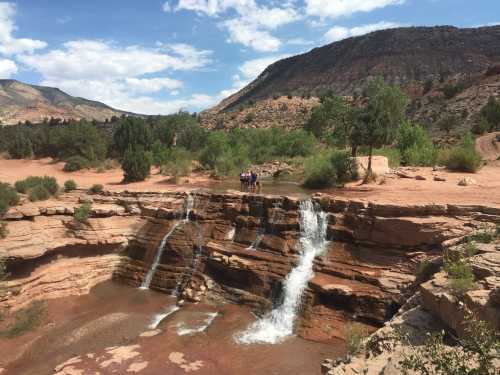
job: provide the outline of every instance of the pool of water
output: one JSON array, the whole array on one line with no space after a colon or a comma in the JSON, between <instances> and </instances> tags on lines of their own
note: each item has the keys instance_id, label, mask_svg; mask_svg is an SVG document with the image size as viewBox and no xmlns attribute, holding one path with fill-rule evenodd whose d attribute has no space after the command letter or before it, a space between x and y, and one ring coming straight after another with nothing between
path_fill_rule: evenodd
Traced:
<instances>
[{"instance_id":1,"label":"pool of water","mask_svg":"<svg viewBox=\"0 0 500 375\"><path fill-rule=\"evenodd\" d=\"M268 178L270 179L261 179L261 185L260 194L273 195L289 195L304 197L310 195L313 191L303 188L299 182L283 180ZM230 191L241 191L240 183L238 179L228 179L212 183L208 188L211 191L218 193Z\"/></svg>"},{"instance_id":2,"label":"pool of water","mask_svg":"<svg viewBox=\"0 0 500 375\"><path fill-rule=\"evenodd\" d=\"M256 375L261 374L320 374L320 363L325 358L344 354L346 348L342 342L316 343L292 336L279 345L238 345L234 337L256 320L249 308L228 304L209 305L205 304L188 304L177 309L173 298L153 291L136 289L113 282L108 282L95 287L89 295L47 301L47 315L42 326L36 330L16 339L0 338L0 349L4 353L19 352L19 358L7 365L0 363L6 369L1 375L90 374L184 374L188 372L201 375L222 374ZM70 363L59 368L60 373L53 370L65 362Z\"/></svg>"}]
</instances>

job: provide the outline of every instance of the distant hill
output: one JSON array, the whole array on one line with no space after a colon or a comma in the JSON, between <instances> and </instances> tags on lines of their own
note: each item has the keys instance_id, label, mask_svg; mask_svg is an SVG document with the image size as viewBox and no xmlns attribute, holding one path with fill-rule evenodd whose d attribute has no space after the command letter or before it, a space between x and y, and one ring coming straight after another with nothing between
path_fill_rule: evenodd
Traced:
<instances>
[{"instance_id":1,"label":"distant hill","mask_svg":"<svg viewBox=\"0 0 500 375\"><path fill-rule=\"evenodd\" d=\"M10 125L20 122L29 121L33 123L37 123L42 122L45 118L74 119L85 119L103 121L114 116L120 116L126 112L114 109L102 103L81 98L70 96L59 89L55 88L25 84L16 80L0 80L0 123Z\"/></svg>"},{"instance_id":2,"label":"distant hill","mask_svg":"<svg viewBox=\"0 0 500 375\"><path fill-rule=\"evenodd\" d=\"M447 26L436 27L412 27L377 31L363 36L350 38L314 49L307 53L281 60L269 66L251 83L213 108L202 113L202 122L207 128L258 127L267 127L273 124L292 128L301 126L307 118L311 107L317 104L317 100L310 100L332 89L336 94L355 97L361 94L368 80L380 74L389 83L401 86L412 100L409 116L431 127L444 116L452 114L461 117L461 128L470 127L477 118L476 114L491 96L500 96L500 26L464 29ZM290 115L288 109L294 112L299 111L300 116ZM451 88L457 88L453 95L449 95ZM253 116L253 121L243 121ZM255 114L247 117L248 112Z\"/></svg>"}]
</instances>

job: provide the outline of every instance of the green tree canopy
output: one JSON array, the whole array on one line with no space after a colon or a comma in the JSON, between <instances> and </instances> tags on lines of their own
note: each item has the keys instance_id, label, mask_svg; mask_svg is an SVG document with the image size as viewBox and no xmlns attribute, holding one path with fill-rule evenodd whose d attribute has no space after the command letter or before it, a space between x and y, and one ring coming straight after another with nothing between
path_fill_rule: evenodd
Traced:
<instances>
[{"instance_id":1,"label":"green tree canopy","mask_svg":"<svg viewBox=\"0 0 500 375\"><path fill-rule=\"evenodd\" d=\"M351 136L351 142L369 147L369 159L367 171L367 177L370 177L372 173L371 165L373 152L373 148L378 148L392 143L397 133L399 127L405 118L405 113L408 103L408 99L399 88L387 85L380 76L370 82L367 88L366 93L368 102L361 115L361 121L357 122Z\"/></svg>"}]
</instances>

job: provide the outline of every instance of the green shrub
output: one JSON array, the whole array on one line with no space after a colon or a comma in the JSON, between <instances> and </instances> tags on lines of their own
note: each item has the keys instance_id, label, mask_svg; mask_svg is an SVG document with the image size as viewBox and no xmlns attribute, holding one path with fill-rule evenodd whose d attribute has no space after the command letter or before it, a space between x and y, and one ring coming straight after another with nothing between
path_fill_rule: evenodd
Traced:
<instances>
[{"instance_id":1,"label":"green shrub","mask_svg":"<svg viewBox=\"0 0 500 375\"><path fill-rule=\"evenodd\" d=\"M122 161L122 168L124 172L124 182L136 182L145 180L149 176L152 162L151 158L141 145L134 147L129 147L125 153L124 157Z\"/></svg>"},{"instance_id":2,"label":"green shrub","mask_svg":"<svg viewBox=\"0 0 500 375\"><path fill-rule=\"evenodd\" d=\"M303 186L310 189L319 189L329 187L334 185L335 181L334 170L333 166L330 161L328 156L322 154L313 157L306 161L305 168L306 173L304 182Z\"/></svg>"},{"instance_id":3,"label":"green shrub","mask_svg":"<svg viewBox=\"0 0 500 375\"><path fill-rule=\"evenodd\" d=\"M182 148L177 147L166 151L165 158L162 162L161 167L161 173L167 175L176 177L188 175L191 171L193 156L190 152Z\"/></svg>"},{"instance_id":4,"label":"green shrub","mask_svg":"<svg viewBox=\"0 0 500 375\"><path fill-rule=\"evenodd\" d=\"M90 215L92 208L91 204L87 202L86 202L74 209L74 218L77 222L82 223L86 222L90 216Z\"/></svg>"},{"instance_id":5,"label":"green shrub","mask_svg":"<svg viewBox=\"0 0 500 375\"><path fill-rule=\"evenodd\" d=\"M434 263L426 259L424 260L418 264L418 266L416 270L416 275L418 280L426 280L433 274L437 271L439 270L440 266L438 266Z\"/></svg>"},{"instance_id":6,"label":"green shrub","mask_svg":"<svg viewBox=\"0 0 500 375\"><path fill-rule=\"evenodd\" d=\"M67 159L63 169L66 172L72 172L87 168L90 166L90 162L88 160L81 156L73 156Z\"/></svg>"},{"instance_id":7,"label":"green shrub","mask_svg":"<svg viewBox=\"0 0 500 375\"><path fill-rule=\"evenodd\" d=\"M369 335L366 331L360 324L354 324L349 327L346 337L346 342L347 352L352 356L357 354L364 348L363 341Z\"/></svg>"},{"instance_id":8,"label":"green shrub","mask_svg":"<svg viewBox=\"0 0 500 375\"><path fill-rule=\"evenodd\" d=\"M22 131L15 132L15 134L8 148L8 151L11 158L16 159L25 159L33 157L33 150L32 143L29 137Z\"/></svg>"},{"instance_id":9,"label":"green shrub","mask_svg":"<svg viewBox=\"0 0 500 375\"><path fill-rule=\"evenodd\" d=\"M64 190L67 192L69 192L77 189L77 185L75 181L73 180L66 180L64 184Z\"/></svg>"},{"instance_id":10,"label":"green shrub","mask_svg":"<svg viewBox=\"0 0 500 375\"><path fill-rule=\"evenodd\" d=\"M453 294L459 297L474 287L475 278L473 273L472 268L463 254L447 254L444 259L444 269L447 273L449 278L449 286Z\"/></svg>"},{"instance_id":11,"label":"green shrub","mask_svg":"<svg viewBox=\"0 0 500 375\"><path fill-rule=\"evenodd\" d=\"M471 257L477 254L479 249L474 241L468 239L464 245L463 246L463 251L465 256L467 257Z\"/></svg>"},{"instance_id":12,"label":"green shrub","mask_svg":"<svg viewBox=\"0 0 500 375\"><path fill-rule=\"evenodd\" d=\"M447 156L446 166L449 170L463 172L474 173L478 171L482 165L482 161L480 155L476 152L473 139L468 133L464 138L461 144L452 148Z\"/></svg>"},{"instance_id":13,"label":"green shrub","mask_svg":"<svg viewBox=\"0 0 500 375\"><path fill-rule=\"evenodd\" d=\"M0 239L2 239L6 238L9 232L7 228L7 223L3 222L0 222Z\"/></svg>"},{"instance_id":14,"label":"green shrub","mask_svg":"<svg viewBox=\"0 0 500 375\"><path fill-rule=\"evenodd\" d=\"M399 339L408 349L403 352L402 358L399 362L403 375L415 374L452 375L498 375L498 368L495 363L500 347L500 340L499 335L489 323L478 320L468 312L465 317L465 334L463 338L456 339L453 346L449 345L450 341L445 335L444 331L433 333L428 333L422 346L413 346L409 333L404 333Z\"/></svg>"},{"instance_id":15,"label":"green shrub","mask_svg":"<svg viewBox=\"0 0 500 375\"><path fill-rule=\"evenodd\" d=\"M29 191L37 187L42 187L51 195L56 195L59 190L59 185L57 184L57 180L53 177L45 176L41 177L37 176L30 176L30 177L16 182L15 185L16 190L20 193L29 193Z\"/></svg>"},{"instance_id":16,"label":"green shrub","mask_svg":"<svg viewBox=\"0 0 500 375\"><path fill-rule=\"evenodd\" d=\"M91 188L87 191L91 194L98 194L102 193L103 189L103 185L101 184L95 184L91 186Z\"/></svg>"},{"instance_id":17,"label":"green shrub","mask_svg":"<svg viewBox=\"0 0 500 375\"><path fill-rule=\"evenodd\" d=\"M443 89L442 88L443 93L447 99L450 99L454 97L466 89L465 83L461 82L456 83L458 84L452 85L454 84L449 84L445 85Z\"/></svg>"},{"instance_id":18,"label":"green shrub","mask_svg":"<svg viewBox=\"0 0 500 375\"><path fill-rule=\"evenodd\" d=\"M439 120L437 124L438 128L444 131L448 134L455 128L457 127L459 123L459 119L454 115L448 115Z\"/></svg>"},{"instance_id":19,"label":"green shrub","mask_svg":"<svg viewBox=\"0 0 500 375\"><path fill-rule=\"evenodd\" d=\"M469 241L475 241L481 243L490 243L494 241L495 239L499 237L497 232L498 231L498 227L497 226L497 231L485 227L486 228L482 228L471 235L467 237Z\"/></svg>"},{"instance_id":20,"label":"green shrub","mask_svg":"<svg viewBox=\"0 0 500 375\"><path fill-rule=\"evenodd\" d=\"M0 182L0 216L4 214L10 207L19 204L19 197L16 191L9 184Z\"/></svg>"},{"instance_id":21,"label":"green shrub","mask_svg":"<svg viewBox=\"0 0 500 375\"><path fill-rule=\"evenodd\" d=\"M397 141L396 145L400 153L402 163L406 165L417 166L431 166L436 164L438 157L438 149L433 144L425 129L419 125L413 125L408 122L404 122L401 126L398 131Z\"/></svg>"},{"instance_id":22,"label":"green shrub","mask_svg":"<svg viewBox=\"0 0 500 375\"><path fill-rule=\"evenodd\" d=\"M50 198L51 195L47 189L42 185L36 185L36 186L32 188L28 191L28 195L29 199L33 202L46 200Z\"/></svg>"},{"instance_id":23,"label":"green shrub","mask_svg":"<svg viewBox=\"0 0 500 375\"><path fill-rule=\"evenodd\" d=\"M244 117L243 122L246 124L252 123L255 119L255 114L252 112L250 112Z\"/></svg>"},{"instance_id":24,"label":"green shrub","mask_svg":"<svg viewBox=\"0 0 500 375\"><path fill-rule=\"evenodd\" d=\"M341 185L356 178L356 168L348 152L344 151L335 151L331 153L321 154L312 158L307 161L305 166L306 174L303 186L313 189L319 189L329 187L336 185Z\"/></svg>"},{"instance_id":25,"label":"green shrub","mask_svg":"<svg viewBox=\"0 0 500 375\"><path fill-rule=\"evenodd\" d=\"M0 332L0 335L6 337L11 338L19 336L25 333L38 327L42 323L45 318L46 314L46 304L42 301L33 301L27 308L17 311L14 322L7 327L4 331Z\"/></svg>"}]
</instances>

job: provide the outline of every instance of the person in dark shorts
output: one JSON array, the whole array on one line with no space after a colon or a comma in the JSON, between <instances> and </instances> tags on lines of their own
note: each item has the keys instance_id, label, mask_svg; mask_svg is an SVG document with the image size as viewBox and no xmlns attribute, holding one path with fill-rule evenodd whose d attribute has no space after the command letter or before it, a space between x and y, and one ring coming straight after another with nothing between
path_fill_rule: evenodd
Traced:
<instances>
[{"instance_id":1,"label":"person in dark shorts","mask_svg":"<svg viewBox=\"0 0 500 375\"><path fill-rule=\"evenodd\" d=\"M258 178L257 173L256 173L253 171L251 171L250 174L250 186L252 191L255 191L257 180Z\"/></svg>"}]
</instances>

